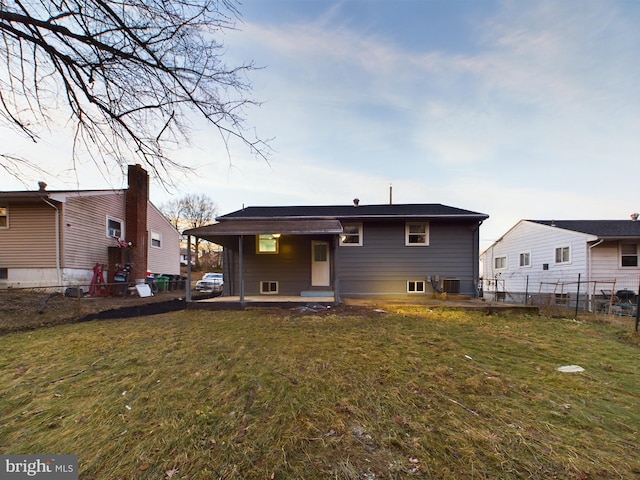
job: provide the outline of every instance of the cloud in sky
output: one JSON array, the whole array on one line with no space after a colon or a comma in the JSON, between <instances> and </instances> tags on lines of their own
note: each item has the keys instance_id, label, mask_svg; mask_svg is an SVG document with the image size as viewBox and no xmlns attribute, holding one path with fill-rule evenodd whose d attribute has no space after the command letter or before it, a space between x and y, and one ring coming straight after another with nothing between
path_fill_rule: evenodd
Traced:
<instances>
[{"instance_id":1,"label":"cloud in sky","mask_svg":"<svg viewBox=\"0 0 640 480\"><path fill-rule=\"evenodd\" d=\"M232 167L215 133L199 124L193 136L193 147L176 152L176 159L198 166L198 178L185 179L175 197L190 192L206 193L219 204L222 214L249 205L323 204L348 203L356 196L364 203L387 203L389 184L393 184L394 202L443 203L491 215L480 230L484 248L522 218L623 218L640 209L636 180L640 156L640 4L634 0L605 1L407 1L325 1L249 0L240 5L244 19L239 31L226 36L230 64L252 60L262 68L251 75L255 98L264 104L247 112L247 122L261 137L274 137L271 165L254 159L238 145L232 149ZM158 204L170 198L161 188L152 188L152 200Z\"/></svg>"}]
</instances>

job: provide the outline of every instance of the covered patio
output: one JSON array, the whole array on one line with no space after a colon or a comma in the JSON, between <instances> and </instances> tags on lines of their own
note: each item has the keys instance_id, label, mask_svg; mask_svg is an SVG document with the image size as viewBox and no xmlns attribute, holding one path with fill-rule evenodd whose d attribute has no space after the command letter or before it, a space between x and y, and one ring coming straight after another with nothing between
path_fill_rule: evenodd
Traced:
<instances>
[{"instance_id":1,"label":"covered patio","mask_svg":"<svg viewBox=\"0 0 640 480\"><path fill-rule=\"evenodd\" d=\"M295 306L309 304L333 305L340 302L335 264L337 252L336 246L343 231L341 223L335 219L271 219L247 220L222 221L211 225L187 230L183 232L187 237L187 286L186 299L192 309L197 304L205 308L243 308L249 306ZM191 262L192 236L224 246L223 264L225 288L224 295L212 298L200 298L191 291ZM281 248L273 252L260 252L258 245L260 237L267 237ZM315 265L321 265L323 271L319 282ZM267 285L267 291L263 292L263 285Z\"/></svg>"}]
</instances>

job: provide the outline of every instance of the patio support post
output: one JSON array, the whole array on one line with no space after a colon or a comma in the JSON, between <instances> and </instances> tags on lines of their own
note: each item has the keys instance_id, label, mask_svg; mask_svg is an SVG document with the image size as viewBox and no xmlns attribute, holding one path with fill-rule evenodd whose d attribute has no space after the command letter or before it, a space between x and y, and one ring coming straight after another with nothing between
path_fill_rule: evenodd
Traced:
<instances>
[{"instance_id":1,"label":"patio support post","mask_svg":"<svg viewBox=\"0 0 640 480\"><path fill-rule=\"evenodd\" d=\"M245 302L244 301L244 289L243 266L243 235L239 235L239 245L238 249L239 253L239 261L238 263L239 273L238 277L239 281L239 298L241 303Z\"/></svg>"},{"instance_id":2,"label":"patio support post","mask_svg":"<svg viewBox=\"0 0 640 480\"><path fill-rule=\"evenodd\" d=\"M187 235L187 281L185 286L186 290L186 302L191 302L191 235Z\"/></svg>"}]
</instances>

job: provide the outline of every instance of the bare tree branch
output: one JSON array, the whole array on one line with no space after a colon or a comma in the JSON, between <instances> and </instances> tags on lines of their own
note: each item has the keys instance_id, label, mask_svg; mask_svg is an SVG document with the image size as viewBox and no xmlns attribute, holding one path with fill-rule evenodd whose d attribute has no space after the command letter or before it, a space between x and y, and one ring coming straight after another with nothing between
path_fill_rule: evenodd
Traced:
<instances>
[{"instance_id":1,"label":"bare tree branch","mask_svg":"<svg viewBox=\"0 0 640 480\"><path fill-rule=\"evenodd\" d=\"M61 119L76 126L72 129L74 164L80 151L86 151L99 168L115 164L123 170L134 155L162 181L169 181L169 171L187 168L171 160L168 153L173 147L186 143L194 115L205 119L223 138L228 152L230 139L239 140L255 155L268 161L268 144L257 138L250 137L244 127L245 109L258 103L245 96L251 91L245 76L256 67L250 63L228 68L223 61L223 45L217 40L223 32L235 29L239 14L235 0L0 0L0 54L4 60L0 65L0 123L35 141L40 140L42 128L48 128Z\"/></svg>"}]
</instances>

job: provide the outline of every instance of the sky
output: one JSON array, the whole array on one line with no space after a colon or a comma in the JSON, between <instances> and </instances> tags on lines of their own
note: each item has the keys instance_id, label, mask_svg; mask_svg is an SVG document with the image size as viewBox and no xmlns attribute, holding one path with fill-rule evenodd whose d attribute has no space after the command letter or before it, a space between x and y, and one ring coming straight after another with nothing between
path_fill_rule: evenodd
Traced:
<instances>
[{"instance_id":1,"label":"sky","mask_svg":"<svg viewBox=\"0 0 640 480\"><path fill-rule=\"evenodd\" d=\"M521 219L628 219L640 206L640 0L504 0L268 0L243 0L239 8L243 18L236 31L223 35L228 65L251 62L260 68L250 73L251 97L262 105L244 111L249 133L271 141L269 162L256 158L241 145L232 145L230 157L212 128L196 122L189 145L173 153L172 158L195 168L195 175L177 178L170 192L154 179L150 198L156 206L191 193L205 194L217 203L221 215L252 205L350 205L355 197L363 204L377 204L392 203L439 203L490 215L480 228L481 252ZM37 145L23 146L10 130L0 127L0 150L22 153L52 173L48 189L127 187L119 171L108 177L98 174L88 159L79 159L77 173L69 173L71 155L62 132L45 138ZM0 179L0 190L24 190L25 186L5 174Z\"/></svg>"}]
</instances>

